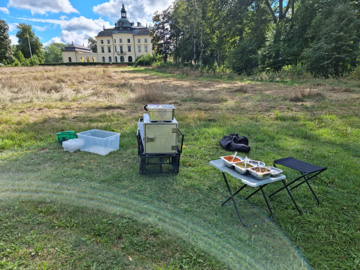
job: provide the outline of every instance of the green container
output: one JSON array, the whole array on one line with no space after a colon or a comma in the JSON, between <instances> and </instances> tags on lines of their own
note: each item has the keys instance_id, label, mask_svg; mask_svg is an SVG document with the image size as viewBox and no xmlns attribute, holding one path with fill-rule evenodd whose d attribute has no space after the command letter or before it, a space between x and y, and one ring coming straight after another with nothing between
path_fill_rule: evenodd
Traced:
<instances>
[{"instance_id":1,"label":"green container","mask_svg":"<svg viewBox=\"0 0 360 270\"><path fill-rule=\"evenodd\" d=\"M58 132L57 135L57 139L60 144L62 144L63 141L66 141L70 139L75 139L76 137L75 131L65 131L61 132Z\"/></svg>"}]
</instances>

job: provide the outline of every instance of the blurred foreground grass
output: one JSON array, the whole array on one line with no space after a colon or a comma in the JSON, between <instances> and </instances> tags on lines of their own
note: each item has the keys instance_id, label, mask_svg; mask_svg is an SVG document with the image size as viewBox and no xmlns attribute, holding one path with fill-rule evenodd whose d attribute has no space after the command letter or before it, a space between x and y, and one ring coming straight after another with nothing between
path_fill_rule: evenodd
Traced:
<instances>
[{"instance_id":1,"label":"blurred foreground grass","mask_svg":"<svg viewBox=\"0 0 360 270\"><path fill-rule=\"evenodd\" d=\"M360 245L358 165L360 161L359 130L359 90L357 82L305 82L289 84L230 80L209 80L193 77L159 74L153 71L98 67L41 67L35 68L3 68L0 77L1 90L0 135L0 191L2 230L1 228L0 257L4 268L58 269L59 263L73 269L96 267L105 269L124 268L204 269L235 268L298 269L307 267L305 260L315 269L354 269L359 267L360 258L358 249ZM251 149L249 157L271 164L274 159L291 156L328 168L313 184L322 204L316 208L315 200L305 186L294 191L294 195L302 208L309 211L300 217L285 192L274 196L270 202L274 211L274 222L267 221L250 228L242 228L237 219L233 206L220 207L221 203L228 195L220 173L209 166L207 162L227 153L219 146L220 138L230 133L248 136ZM172 103L177 107L176 116L180 127L186 136L179 175L142 176L138 174L136 135L136 121L140 118L146 103ZM57 132L64 130L84 131L93 128L121 132L120 149L104 157L84 152L70 153L62 151L60 145L54 142ZM253 196L254 209L247 203L239 203L247 219L265 219L266 207L261 196ZM289 178L295 177L294 172L284 171ZM269 193L279 186L265 187ZM240 185L231 178L232 186Z\"/></svg>"}]
</instances>

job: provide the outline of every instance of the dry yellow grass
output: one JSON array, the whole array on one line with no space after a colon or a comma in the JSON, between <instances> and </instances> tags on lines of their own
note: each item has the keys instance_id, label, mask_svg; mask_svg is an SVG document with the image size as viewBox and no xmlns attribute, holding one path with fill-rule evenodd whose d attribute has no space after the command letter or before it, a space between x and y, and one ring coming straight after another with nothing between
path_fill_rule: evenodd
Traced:
<instances>
[{"instance_id":1,"label":"dry yellow grass","mask_svg":"<svg viewBox=\"0 0 360 270\"><path fill-rule=\"evenodd\" d=\"M171 103L179 107L180 111L192 114L199 118L205 117L198 111L225 110L237 111L243 113L259 112L268 113L272 110L282 110L286 105L296 111L300 109L302 105L314 105L321 100L345 101L359 98L358 92L348 88L309 83L301 86L291 86L275 83L244 82L230 81L165 78L140 72L133 72L131 68L107 67L74 67L60 66L56 67L14 67L0 68L0 106L23 106L28 103L28 107L21 110L24 115L30 114L31 117L40 117L45 114L56 114L60 108L63 113L70 113L75 116L84 111L83 107L102 107L110 106L115 112L119 106L126 109L128 113L138 113L140 108L145 104L152 103Z\"/></svg>"}]
</instances>

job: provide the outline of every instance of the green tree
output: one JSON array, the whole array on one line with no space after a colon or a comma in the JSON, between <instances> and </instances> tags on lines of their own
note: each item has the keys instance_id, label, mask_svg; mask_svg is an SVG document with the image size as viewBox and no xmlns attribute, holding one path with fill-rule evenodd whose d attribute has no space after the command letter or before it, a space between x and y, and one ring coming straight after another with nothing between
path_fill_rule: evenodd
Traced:
<instances>
[{"instance_id":1,"label":"green tree","mask_svg":"<svg viewBox=\"0 0 360 270\"><path fill-rule=\"evenodd\" d=\"M6 22L2 20L0 20L0 62L3 63L7 63L11 62L12 58L11 43L8 33L9 28Z\"/></svg>"},{"instance_id":2,"label":"green tree","mask_svg":"<svg viewBox=\"0 0 360 270\"><path fill-rule=\"evenodd\" d=\"M45 63L61 63L62 61L62 49L65 48L66 45L62 43L52 43L51 45L47 46L43 49L44 53Z\"/></svg>"},{"instance_id":3,"label":"green tree","mask_svg":"<svg viewBox=\"0 0 360 270\"><path fill-rule=\"evenodd\" d=\"M172 24L173 24L171 8L169 8L161 12L155 12L153 17L154 25L153 29L151 33L154 46L155 50L158 54L163 56L164 62L167 62L169 55L171 55L173 51L174 36L171 30Z\"/></svg>"},{"instance_id":4,"label":"green tree","mask_svg":"<svg viewBox=\"0 0 360 270\"><path fill-rule=\"evenodd\" d=\"M359 54L360 28L360 19L355 10L351 8L350 1L338 1L332 0L330 1L324 1L320 11L315 18L312 23L307 34L312 41L302 54L303 61L308 70L314 74L326 77L330 75L335 76L340 76L350 71L356 64L356 59Z\"/></svg>"},{"instance_id":5,"label":"green tree","mask_svg":"<svg viewBox=\"0 0 360 270\"><path fill-rule=\"evenodd\" d=\"M300 0L264 0L264 2L272 19L272 23L269 28L268 39L265 47L262 54L262 63L265 68L270 68L276 70L280 70L286 63L284 56L284 39L287 36L290 23L291 23L291 19L295 14L295 4Z\"/></svg>"},{"instance_id":6,"label":"green tree","mask_svg":"<svg viewBox=\"0 0 360 270\"><path fill-rule=\"evenodd\" d=\"M21 65L25 65L24 64L26 60L24 56L20 50L16 50L15 54L15 58L18 60Z\"/></svg>"},{"instance_id":7,"label":"green tree","mask_svg":"<svg viewBox=\"0 0 360 270\"><path fill-rule=\"evenodd\" d=\"M16 35L18 39L18 42L17 49L20 50L23 54L25 58L30 58L32 54L33 55L37 55L41 64L42 63L44 58L43 56L42 45L38 37L36 37L34 32L33 31L31 26L26 24L19 24L17 27L19 30Z\"/></svg>"},{"instance_id":8,"label":"green tree","mask_svg":"<svg viewBox=\"0 0 360 270\"><path fill-rule=\"evenodd\" d=\"M97 42L95 38L91 37L89 37L88 40L88 47L93 51L91 52L97 53Z\"/></svg>"}]
</instances>

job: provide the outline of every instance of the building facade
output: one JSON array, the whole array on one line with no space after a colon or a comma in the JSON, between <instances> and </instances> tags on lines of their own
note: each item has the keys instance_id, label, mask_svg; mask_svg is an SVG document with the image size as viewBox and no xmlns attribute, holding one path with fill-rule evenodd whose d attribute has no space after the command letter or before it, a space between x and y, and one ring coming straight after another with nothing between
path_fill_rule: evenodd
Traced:
<instances>
[{"instance_id":1,"label":"building facade","mask_svg":"<svg viewBox=\"0 0 360 270\"><path fill-rule=\"evenodd\" d=\"M150 34L150 30L146 27L143 26L138 22L136 26L128 20L125 8L123 3L121 11L121 18L115 23L115 27L113 28L104 29L95 37L97 42L97 53L93 53L91 49L76 45L67 46L63 49L62 54L64 63L75 62L92 62L115 63L125 63L134 62L141 56L147 54L152 54L152 46Z\"/></svg>"}]
</instances>

